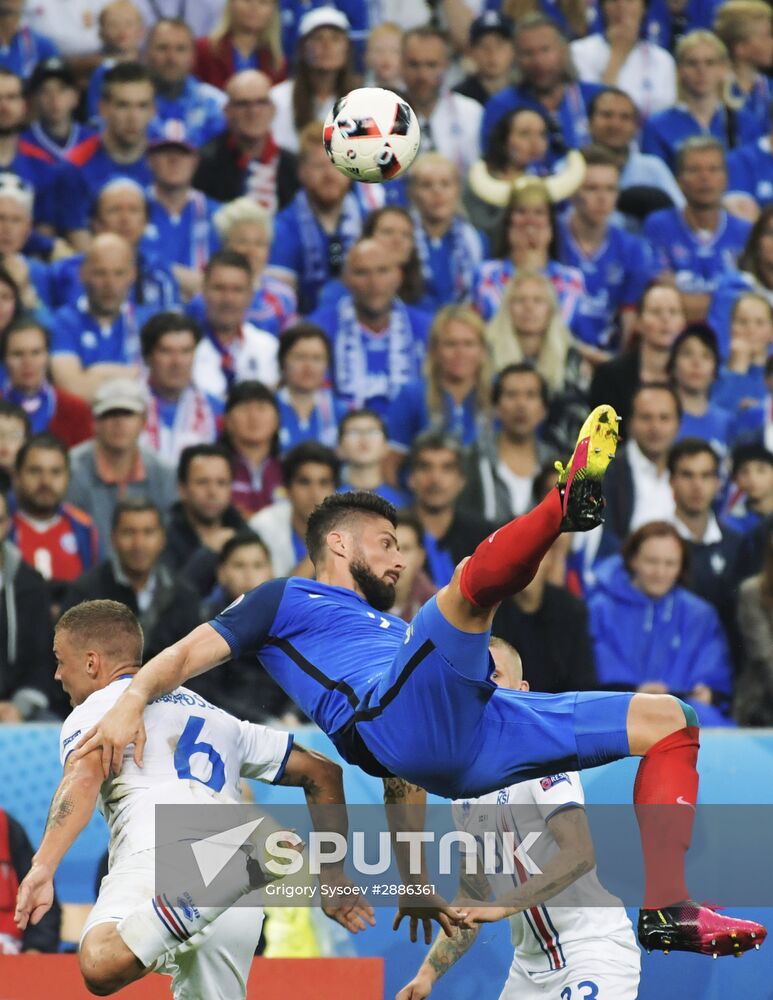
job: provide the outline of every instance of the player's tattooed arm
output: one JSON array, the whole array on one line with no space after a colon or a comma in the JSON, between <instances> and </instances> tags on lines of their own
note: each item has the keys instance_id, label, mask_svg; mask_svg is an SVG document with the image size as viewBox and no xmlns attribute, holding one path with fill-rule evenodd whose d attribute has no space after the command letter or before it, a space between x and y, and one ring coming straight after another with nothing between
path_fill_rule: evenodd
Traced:
<instances>
[{"instance_id":1,"label":"player's tattooed arm","mask_svg":"<svg viewBox=\"0 0 773 1000\"><path fill-rule=\"evenodd\" d=\"M407 805L411 804L422 805L426 803L426 793L424 789L401 778L392 776L383 780L384 790L384 801L386 805Z\"/></svg>"}]
</instances>

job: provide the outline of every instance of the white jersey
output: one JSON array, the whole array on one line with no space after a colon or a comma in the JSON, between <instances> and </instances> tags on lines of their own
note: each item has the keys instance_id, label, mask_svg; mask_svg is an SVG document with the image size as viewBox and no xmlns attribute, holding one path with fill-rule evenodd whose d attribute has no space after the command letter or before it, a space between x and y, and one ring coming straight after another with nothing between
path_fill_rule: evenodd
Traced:
<instances>
[{"instance_id":1,"label":"white jersey","mask_svg":"<svg viewBox=\"0 0 773 1000\"><path fill-rule=\"evenodd\" d=\"M229 351L235 383L247 380L258 380L273 389L279 381L279 371L277 359L279 340L272 334L245 321L241 327L240 335L230 346ZM224 401L230 386L224 370L224 357L209 337L204 337L198 344L194 355L193 382L199 390Z\"/></svg>"},{"instance_id":2,"label":"white jersey","mask_svg":"<svg viewBox=\"0 0 773 1000\"><path fill-rule=\"evenodd\" d=\"M195 804L213 800L241 802L240 775L275 783L281 777L294 740L290 734L239 720L209 703L194 692L181 687L149 704L144 713L147 741L143 756L144 766L140 769L132 759L133 745L125 749L121 774L104 782L100 790L99 807L107 822L110 833L110 867L112 871L117 859L155 848L155 805ZM117 680L91 695L69 715L63 725L60 740L60 757L63 765L83 734L100 721L130 684L131 676Z\"/></svg>"},{"instance_id":3,"label":"white jersey","mask_svg":"<svg viewBox=\"0 0 773 1000\"><path fill-rule=\"evenodd\" d=\"M599 881L595 867L560 893L560 905L541 904L510 917L512 943L516 950L516 962L529 973L541 973L562 969L572 964L573 956L584 956L595 941L614 939L626 949L630 944L632 960L637 961L639 952L633 936L632 926L621 901L605 890ZM459 830L472 834L480 845L486 832L496 830L498 837L505 831L513 832L515 848L526 843L528 833L539 832L539 837L525 852L538 867L560 849L546 824L554 814L567 806L584 806L584 794L579 774L573 771L522 782L475 799L456 801L453 806L455 822ZM529 877L523 865L516 857L514 866L517 873L488 876L495 897L504 896Z\"/></svg>"}]
</instances>

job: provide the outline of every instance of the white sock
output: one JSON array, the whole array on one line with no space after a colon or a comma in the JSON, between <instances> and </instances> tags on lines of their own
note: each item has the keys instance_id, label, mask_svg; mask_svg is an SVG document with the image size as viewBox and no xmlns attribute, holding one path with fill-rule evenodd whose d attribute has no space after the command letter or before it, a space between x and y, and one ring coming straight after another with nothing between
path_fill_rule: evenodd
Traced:
<instances>
[{"instance_id":1,"label":"white sock","mask_svg":"<svg viewBox=\"0 0 773 1000\"><path fill-rule=\"evenodd\" d=\"M173 904L167 894L161 894L143 903L118 923L117 930L123 941L147 969L160 960L184 947L191 938L206 927L229 907L196 907L188 893L183 893Z\"/></svg>"}]
</instances>

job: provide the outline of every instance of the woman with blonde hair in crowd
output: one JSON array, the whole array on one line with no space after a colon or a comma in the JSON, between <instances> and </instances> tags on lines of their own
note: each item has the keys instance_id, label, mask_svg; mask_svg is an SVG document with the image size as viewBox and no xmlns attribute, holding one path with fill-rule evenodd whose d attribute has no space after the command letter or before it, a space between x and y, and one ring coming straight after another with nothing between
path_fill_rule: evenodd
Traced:
<instances>
[{"instance_id":1,"label":"woman with blonde hair in crowd","mask_svg":"<svg viewBox=\"0 0 773 1000\"><path fill-rule=\"evenodd\" d=\"M254 296L246 320L261 329L278 336L296 320L297 298L294 289L288 284L265 272L273 229L270 217L264 209L249 197L242 197L224 205L214 214L213 221L224 249L242 253L250 263L253 278ZM200 294L189 302L188 312L199 320L203 319L203 302Z\"/></svg>"},{"instance_id":2,"label":"woman with blonde hair in crowd","mask_svg":"<svg viewBox=\"0 0 773 1000\"><path fill-rule=\"evenodd\" d=\"M406 384L391 403L387 421L390 450L387 457L385 473L390 482L396 482L398 469L405 458L416 435L427 430L440 430L455 435L465 445L471 444L491 429L491 391L492 371L485 326L479 315L468 305L450 305L438 311L430 330L428 346L421 377Z\"/></svg>"},{"instance_id":3,"label":"woman with blonde hair in crowd","mask_svg":"<svg viewBox=\"0 0 773 1000\"><path fill-rule=\"evenodd\" d=\"M209 36L197 39L194 75L200 80L222 89L233 75L241 70L254 69L265 73L275 84L285 79L287 67L281 45L281 26L278 0L226 0L222 17Z\"/></svg>"},{"instance_id":4,"label":"woman with blonde hair in crowd","mask_svg":"<svg viewBox=\"0 0 773 1000\"><path fill-rule=\"evenodd\" d=\"M300 20L293 76L272 88L271 98L276 110L272 133L275 142L282 148L297 153L299 145L299 134L304 127L313 121L324 121L338 99L357 86L353 63L354 50L350 35L350 25L345 14L333 7L324 6L309 9Z\"/></svg>"},{"instance_id":5,"label":"woman with blonde hair in crowd","mask_svg":"<svg viewBox=\"0 0 773 1000\"><path fill-rule=\"evenodd\" d=\"M719 140L728 150L759 137L761 131L747 113L734 107L728 96L730 66L727 48L719 38L710 31L696 30L684 36L679 42L675 51L677 70L677 105L652 115L643 126L641 148L643 153L657 155L674 171L676 167L677 151L684 141L693 136L708 134Z\"/></svg>"},{"instance_id":6,"label":"woman with blonde hair in crowd","mask_svg":"<svg viewBox=\"0 0 773 1000\"><path fill-rule=\"evenodd\" d=\"M773 63L773 11L769 3L759 0L728 0L715 11L714 31L727 48L732 69L732 73L729 79L729 96L737 107L742 108L756 120L762 133L768 131L770 120L770 109L773 98L773 84L765 72Z\"/></svg>"}]
</instances>

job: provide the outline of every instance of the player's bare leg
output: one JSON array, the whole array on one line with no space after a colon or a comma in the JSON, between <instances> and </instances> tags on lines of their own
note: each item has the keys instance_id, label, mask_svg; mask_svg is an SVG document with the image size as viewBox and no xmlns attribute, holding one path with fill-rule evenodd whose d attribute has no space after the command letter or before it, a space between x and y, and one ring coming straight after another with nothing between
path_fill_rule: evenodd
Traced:
<instances>
[{"instance_id":1,"label":"player's bare leg","mask_svg":"<svg viewBox=\"0 0 773 1000\"><path fill-rule=\"evenodd\" d=\"M642 756L634 788L634 798L642 843L645 872L645 899L639 922L639 939L647 949L694 951L712 955L737 954L759 945L767 933L762 925L721 915L691 901L685 883L685 856L690 843L698 788L697 758L699 746L698 718L694 710L673 696L634 695L626 720L630 755ZM612 406L595 407L582 427L572 458L566 468L559 466L559 483L537 507L491 534L458 569L449 585L438 594L437 605L447 621L464 632L487 632L499 601L527 587L543 558L561 531L588 530L600 523L603 510L602 481L608 464L614 456L618 437L618 418Z\"/></svg>"},{"instance_id":2,"label":"player's bare leg","mask_svg":"<svg viewBox=\"0 0 773 1000\"><path fill-rule=\"evenodd\" d=\"M117 923L103 923L95 926L87 933L79 949L80 970L87 988L92 994L99 996L108 996L147 974L151 970L145 967L123 941L117 930Z\"/></svg>"}]
</instances>

